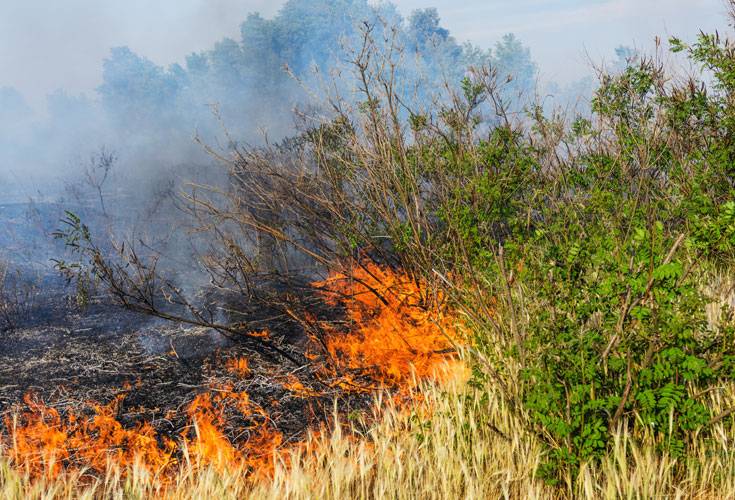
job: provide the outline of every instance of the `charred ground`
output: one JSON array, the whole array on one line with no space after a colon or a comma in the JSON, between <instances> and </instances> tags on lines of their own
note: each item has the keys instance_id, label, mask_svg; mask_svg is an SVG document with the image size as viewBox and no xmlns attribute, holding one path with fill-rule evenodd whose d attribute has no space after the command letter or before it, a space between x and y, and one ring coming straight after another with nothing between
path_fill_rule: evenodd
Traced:
<instances>
[{"instance_id":1,"label":"charred ground","mask_svg":"<svg viewBox=\"0 0 735 500\"><path fill-rule=\"evenodd\" d=\"M299 366L253 344L251 339L225 336L212 329L174 323L132 312L98 298L84 308L73 301L73 290L59 277L48 273L36 286L32 305L15 327L0 334L0 414L8 416L36 403L58 410L61 414L94 415L94 407L116 402L116 419L124 426L132 428L149 422L161 436L179 436L191 423L185 410L198 395L221 391L246 392L254 404L261 408L286 441L300 438L308 429L317 427L331 416L333 399L337 396L344 411L367 408L370 399L364 394L331 390L310 375L311 366L304 354L307 339L302 328L275 309L253 303L241 317L247 319L246 328L268 331L270 341L304 363ZM225 428L234 444L245 417L229 411ZM309 398L286 388L295 379L309 388ZM12 425L11 419L4 419L0 425ZM245 370L238 369L238 363L245 363Z\"/></svg>"}]
</instances>

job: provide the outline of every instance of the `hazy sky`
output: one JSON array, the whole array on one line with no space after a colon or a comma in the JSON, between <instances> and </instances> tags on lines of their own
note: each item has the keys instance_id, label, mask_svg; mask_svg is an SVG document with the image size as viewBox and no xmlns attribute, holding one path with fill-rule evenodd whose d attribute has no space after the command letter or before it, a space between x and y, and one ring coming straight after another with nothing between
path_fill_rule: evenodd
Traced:
<instances>
[{"instance_id":1,"label":"hazy sky","mask_svg":"<svg viewBox=\"0 0 735 500\"><path fill-rule=\"evenodd\" d=\"M34 107L41 108L48 93L60 87L73 92L90 92L100 83L102 62L110 47L124 45L160 64L180 63L188 53L208 48L216 41L226 36L237 38L240 24L248 13L257 11L268 17L275 14L284 1L270 0L0 0L0 86L13 86L19 89ZM514 32L529 46L540 67L542 78L569 81L585 74L589 65L587 55L595 60L611 56L614 47L621 44L647 48L656 34L665 38L675 34L691 40L699 30L724 30L727 26L724 0L396 0L404 15L419 7L437 7L444 23L459 40L468 40L484 47L491 46L503 33Z\"/></svg>"}]
</instances>

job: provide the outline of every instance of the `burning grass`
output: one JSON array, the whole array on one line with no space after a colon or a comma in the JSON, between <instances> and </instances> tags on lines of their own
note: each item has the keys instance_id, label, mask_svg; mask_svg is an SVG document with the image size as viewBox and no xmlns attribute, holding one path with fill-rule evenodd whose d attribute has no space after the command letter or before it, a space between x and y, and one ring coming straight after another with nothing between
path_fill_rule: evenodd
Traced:
<instances>
[{"instance_id":1,"label":"burning grass","mask_svg":"<svg viewBox=\"0 0 735 500\"><path fill-rule=\"evenodd\" d=\"M438 376L436 368L452 354L456 352L456 343L459 337L454 318L441 309L443 296L427 298L424 289L407 275L369 262L357 267L349 274L336 274L317 285L326 290L327 298L333 305L346 296L347 325L341 329L327 323L322 326L326 331L326 349L337 373L345 373L336 383L347 390L357 387L372 390L388 387L406 389L414 385L415 381Z\"/></svg>"},{"instance_id":2,"label":"burning grass","mask_svg":"<svg viewBox=\"0 0 735 500\"><path fill-rule=\"evenodd\" d=\"M616 434L615 443L607 459L597 467L583 467L574 486L551 486L538 478L538 468L544 457L543 447L513 416L497 387L486 385L476 390L469 389L461 377L452 377L450 369L441 386L432 383L419 385L424 397L400 407L377 396L374 408L383 408L369 426L360 421L348 421L336 412L329 432L314 433L295 446L281 452L273 461L272 473L256 481L241 467L201 467L185 456L177 468L174 476L164 481L137 462L123 469L111 463L102 475L89 476L82 470L71 470L55 478L36 478L0 459L0 498L145 498L160 497L176 499L223 498L309 499L376 498L595 498L730 498L735 496L735 460L727 437L733 430L719 422L718 431L722 438L701 446L682 476L676 475L678 460L660 453L622 432Z\"/></svg>"},{"instance_id":3,"label":"burning grass","mask_svg":"<svg viewBox=\"0 0 735 500\"><path fill-rule=\"evenodd\" d=\"M139 461L145 463L148 469L155 472L166 467L174 461L173 455L176 445L172 440L159 438L150 424L146 423L131 429L124 428L116 418L117 407L124 396L120 396L109 405L93 405L93 416L88 417L72 414L63 418L58 410L49 407L26 396L25 401L27 408L21 415L6 416L5 425L9 432L6 446L11 463L24 469L32 475L42 475L56 478L66 466L86 467L98 472L104 471L110 463L127 466Z\"/></svg>"},{"instance_id":4,"label":"burning grass","mask_svg":"<svg viewBox=\"0 0 735 500\"><path fill-rule=\"evenodd\" d=\"M186 413L186 425L177 433L162 433L149 421L123 424L118 417L126 396L126 389L108 404L89 402L83 409L50 407L28 394L22 412L5 415L2 445L11 468L37 480L58 480L73 474L82 474L92 483L114 471L142 470L162 483L174 483L182 470L215 470L219 474L241 474L250 478L272 477L277 464L305 446L303 439L293 441L285 438L269 411L279 407L278 401L256 403L246 389L226 384L213 384L197 394L178 413ZM358 266L351 275L335 274L315 285L331 308L344 308L344 321L337 324L311 317L310 339L305 352L312 361L313 368L288 374L277 381L292 397L305 400L312 413L330 413L331 401L388 389L406 404L417 392L417 382L442 378L440 368L455 357L456 326L453 317L442 310L435 296L433 302L422 296L421 286L402 273L371 263ZM224 360L224 368L235 379L246 382L253 374L248 358L238 357ZM165 414L160 418L173 420L182 416Z\"/></svg>"}]
</instances>

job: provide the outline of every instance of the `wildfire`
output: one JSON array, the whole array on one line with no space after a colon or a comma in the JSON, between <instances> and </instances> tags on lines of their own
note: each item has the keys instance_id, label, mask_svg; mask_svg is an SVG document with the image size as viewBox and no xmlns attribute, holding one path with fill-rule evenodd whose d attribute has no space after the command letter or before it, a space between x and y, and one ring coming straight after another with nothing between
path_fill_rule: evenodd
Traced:
<instances>
[{"instance_id":1,"label":"wildfire","mask_svg":"<svg viewBox=\"0 0 735 500\"><path fill-rule=\"evenodd\" d=\"M336 384L346 390L375 389L383 387L411 389L419 379L441 378L446 371L441 369L455 352L455 343L459 338L453 318L441 309L442 296L438 294L430 303L422 294L422 286L405 274L371 263L365 263L354 270L350 275L336 274L317 285L323 288L326 299L336 304L340 297L348 297L346 307L349 325L346 331L327 323L322 324L326 334L326 345L336 370L344 375L337 378Z\"/></svg>"},{"instance_id":2,"label":"wildfire","mask_svg":"<svg viewBox=\"0 0 735 500\"><path fill-rule=\"evenodd\" d=\"M151 425L144 423L133 428L124 428L115 417L122 396L105 406L97 405L93 407L95 414L90 419L72 413L64 419L57 409L47 407L26 395L25 401L28 410L16 418L5 417L5 425L10 431L9 455L14 464L25 467L32 473L53 476L58 474L64 466L85 466L101 473L111 463L127 467L141 460L151 471L158 472L173 463L176 444L172 440L159 437Z\"/></svg>"},{"instance_id":3,"label":"wildfire","mask_svg":"<svg viewBox=\"0 0 735 500\"><path fill-rule=\"evenodd\" d=\"M0 434L0 441L13 465L37 475L56 476L65 470L86 468L101 474L111 465L124 469L132 465L144 466L151 472L165 477L184 461L193 466L241 470L254 476L270 473L274 457L283 446L283 438L267 411L252 400L247 392L225 387L212 387L210 391L198 394L186 408L187 426L176 435L163 436L149 423L124 426L117 418L125 393L106 405L90 404L87 411L58 410L48 407L29 396L25 399L26 409L19 415L4 417L5 434ZM315 283L329 304L345 306L347 326L318 321L321 338L315 338L305 355L320 368L315 371L320 383L337 391L366 392L381 388L391 389L404 396L410 393L418 381L431 377L445 378L447 362L453 360L458 336L453 317L441 309L441 295L429 301L421 294L423 285L389 268L368 263L358 267L350 274L334 274L324 281ZM281 385L295 398L312 400L325 395L311 387L291 373ZM226 360L224 369L242 379L250 377L252 369L245 357ZM238 427L232 428L233 414ZM267 338L268 331L256 334Z\"/></svg>"},{"instance_id":4,"label":"wildfire","mask_svg":"<svg viewBox=\"0 0 735 500\"><path fill-rule=\"evenodd\" d=\"M262 408L251 402L247 393L225 390L217 393L214 399L207 393L198 395L190 405L187 411L192 423L191 427L181 435L190 460L198 467L213 466L219 470L232 469L241 469L262 474L271 471L273 464L272 459L282 440L282 434L271 427L268 421L268 416ZM225 436L222 430L226 426L225 409L236 406L242 415L256 417L248 428L241 430L247 432L248 436L239 447L235 445ZM193 436L189 435L193 429Z\"/></svg>"},{"instance_id":5,"label":"wildfire","mask_svg":"<svg viewBox=\"0 0 735 500\"><path fill-rule=\"evenodd\" d=\"M251 371L249 367L249 363L247 358L241 358L234 358L228 359L226 363L226 367L227 371L242 378L246 378L250 375Z\"/></svg>"},{"instance_id":6,"label":"wildfire","mask_svg":"<svg viewBox=\"0 0 735 500\"><path fill-rule=\"evenodd\" d=\"M306 399L311 398L318 397L323 395L323 393L307 387L296 377L291 374L283 385L283 388L287 390L291 393L297 397Z\"/></svg>"},{"instance_id":7,"label":"wildfire","mask_svg":"<svg viewBox=\"0 0 735 500\"><path fill-rule=\"evenodd\" d=\"M102 474L110 465L122 468L138 464L157 474L171 471L183 454L194 467L212 466L221 470L227 469L266 472L272 468L272 456L282 441L281 433L272 428L267 415L260 407L251 402L247 393L220 389L213 398L209 393L198 394L188 406L187 413L190 423L181 433L179 441L160 436L148 422L128 429L116 419L117 407L125 396L119 397L109 405L92 407L94 414L91 418L72 413L64 417L55 409L26 398L27 411L15 418L6 417L5 424L10 433L8 445L10 459L17 466L24 467L35 475L56 476L66 467L87 468ZM244 417L252 417L252 425L240 431L250 436L239 445L232 444L223 431L226 424L225 412L236 409Z\"/></svg>"}]
</instances>

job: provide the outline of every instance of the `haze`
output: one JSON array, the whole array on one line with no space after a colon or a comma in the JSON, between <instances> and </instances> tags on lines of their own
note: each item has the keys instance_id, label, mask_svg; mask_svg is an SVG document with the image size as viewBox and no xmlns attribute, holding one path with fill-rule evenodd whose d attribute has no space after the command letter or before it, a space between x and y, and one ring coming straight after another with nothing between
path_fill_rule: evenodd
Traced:
<instances>
[{"instance_id":1,"label":"haze","mask_svg":"<svg viewBox=\"0 0 735 500\"><path fill-rule=\"evenodd\" d=\"M111 47L125 45L163 66L183 61L187 54L209 48L226 35L237 39L240 24L249 12L259 12L265 17L272 17L284 2L259 0L129 0L124 2L108 0L3 0L0 7L0 87L11 86L19 90L36 111L43 110L46 95L61 87L72 93L91 93L100 83L102 62ZM724 4L719 0L512 0L470 0L459 3L447 0L396 0L396 4L405 16L416 8L436 6L444 24L458 40L490 48L504 33L513 32L528 46L539 66L541 78L565 82L584 76L589 70L590 60L610 58L616 46L623 44L645 49L650 48L654 35L675 35L691 39L699 32L725 28Z\"/></svg>"}]
</instances>

